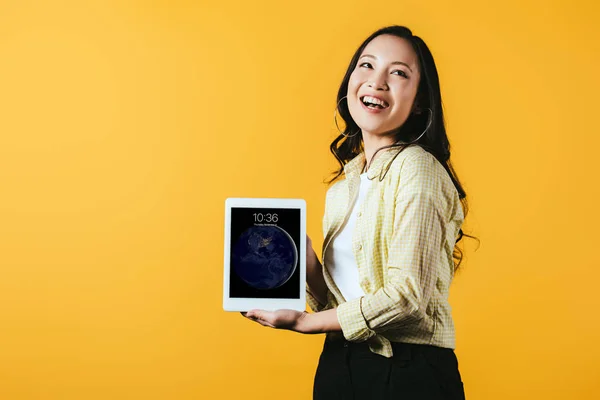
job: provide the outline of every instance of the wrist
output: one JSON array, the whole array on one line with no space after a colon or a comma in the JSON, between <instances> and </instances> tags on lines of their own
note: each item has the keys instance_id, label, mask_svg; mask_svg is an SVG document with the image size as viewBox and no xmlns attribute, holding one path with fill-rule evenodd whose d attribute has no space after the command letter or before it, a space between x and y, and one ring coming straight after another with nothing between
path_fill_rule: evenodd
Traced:
<instances>
[{"instance_id":1,"label":"wrist","mask_svg":"<svg viewBox=\"0 0 600 400\"><path fill-rule=\"evenodd\" d=\"M298 328L298 332L306 334L320 333L318 326L319 322L318 313L307 313L305 312L302 316Z\"/></svg>"},{"instance_id":2,"label":"wrist","mask_svg":"<svg viewBox=\"0 0 600 400\"><path fill-rule=\"evenodd\" d=\"M337 317L337 308L327 310L303 315L298 331L303 333L312 334L332 332L342 330Z\"/></svg>"}]
</instances>

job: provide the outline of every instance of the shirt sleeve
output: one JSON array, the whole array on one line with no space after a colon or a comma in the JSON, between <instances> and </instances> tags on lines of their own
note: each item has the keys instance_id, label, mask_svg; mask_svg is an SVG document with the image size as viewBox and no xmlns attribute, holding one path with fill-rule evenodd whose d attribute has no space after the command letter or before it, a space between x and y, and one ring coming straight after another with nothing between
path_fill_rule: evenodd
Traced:
<instances>
[{"instance_id":1,"label":"shirt sleeve","mask_svg":"<svg viewBox=\"0 0 600 400\"><path fill-rule=\"evenodd\" d=\"M435 288L437 277L436 267L442 250L445 225L445 218L440 206L439 198L441 189L435 165L437 161L432 155L427 153L407 158L403 164L396 196L392 237L388 246L388 259L383 271L384 281L383 287L374 292L342 304L337 309L337 315L345 338L350 341L364 341L377 334L389 329L396 329L419 321L424 318L426 309Z\"/></svg>"}]
</instances>

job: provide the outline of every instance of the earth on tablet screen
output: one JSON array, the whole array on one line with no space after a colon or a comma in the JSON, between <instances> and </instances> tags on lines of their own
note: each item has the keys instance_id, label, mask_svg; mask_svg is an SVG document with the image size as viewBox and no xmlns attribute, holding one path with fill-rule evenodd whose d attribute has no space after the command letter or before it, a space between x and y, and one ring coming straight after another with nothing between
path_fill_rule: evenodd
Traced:
<instances>
[{"instance_id":1,"label":"earth on tablet screen","mask_svg":"<svg viewBox=\"0 0 600 400\"><path fill-rule=\"evenodd\" d=\"M243 232L233 247L232 262L235 273L245 282L253 288L264 290L273 289L281 286L288 281L295 271L298 258L298 252L292 237L284 230L277 226L253 226Z\"/></svg>"}]
</instances>

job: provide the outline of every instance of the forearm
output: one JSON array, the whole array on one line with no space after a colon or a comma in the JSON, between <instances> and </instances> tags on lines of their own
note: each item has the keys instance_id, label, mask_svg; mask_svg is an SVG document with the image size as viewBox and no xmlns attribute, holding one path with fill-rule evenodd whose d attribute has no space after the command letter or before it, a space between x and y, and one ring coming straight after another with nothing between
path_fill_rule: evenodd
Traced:
<instances>
[{"instance_id":1,"label":"forearm","mask_svg":"<svg viewBox=\"0 0 600 400\"><path fill-rule=\"evenodd\" d=\"M299 330L301 333L314 334L331 332L342 331L337 316L337 311L336 308L310 314L305 314Z\"/></svg>"}]
</instances>

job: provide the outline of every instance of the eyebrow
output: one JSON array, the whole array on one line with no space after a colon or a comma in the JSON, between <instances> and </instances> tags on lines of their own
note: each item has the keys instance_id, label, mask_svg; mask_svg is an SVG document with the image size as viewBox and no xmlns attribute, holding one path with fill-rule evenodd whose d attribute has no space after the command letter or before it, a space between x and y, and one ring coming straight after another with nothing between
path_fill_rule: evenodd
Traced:
<instances>
[{"instance_id":1,"label":"eyebrow","mask_svg":"<svg viewBox=\"0 0 600 400\"><path fill-rule=\"evenodd\" d=\"M411 72L413 72L409 65L407 63L400 61L395 61L390 64L395 65L403 65L407 67ZM367 54L365 54L360 57L360 58L367 57L375 59L377 59L377 57Z\"/></svg>"}]
</instances>

